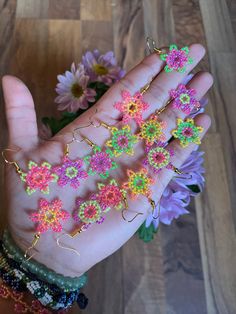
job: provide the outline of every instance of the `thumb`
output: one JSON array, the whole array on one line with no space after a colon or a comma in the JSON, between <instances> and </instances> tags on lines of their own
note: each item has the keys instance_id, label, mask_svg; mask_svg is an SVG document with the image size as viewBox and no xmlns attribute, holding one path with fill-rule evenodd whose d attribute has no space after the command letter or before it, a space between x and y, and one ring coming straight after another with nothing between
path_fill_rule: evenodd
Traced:
<instances>
[{"instance_id":1,"label":"thumb","mask_svg":"<svg viewBox=\"0 0 236 314\"><path fill-rule=\"evenodd\" d=\"M23 150L27 150L34 146L38 143L38 132L37 125L36 116L33 99L28 89L24 83L17 78L13 76L6 75L2 79L3 92L5 103L5 107L8 126L9 134L9 146L17 146L23 149Z\"/></svg>"}]
</instances>

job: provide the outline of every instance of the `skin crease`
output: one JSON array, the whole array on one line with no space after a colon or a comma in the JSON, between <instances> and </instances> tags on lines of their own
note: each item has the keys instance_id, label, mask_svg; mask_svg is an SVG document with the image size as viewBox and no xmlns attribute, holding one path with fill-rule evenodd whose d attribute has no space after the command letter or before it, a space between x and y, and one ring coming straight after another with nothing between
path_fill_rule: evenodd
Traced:
<instances>
[{"instance_id":1,"label":"skin crease","mask_svg":"<svg viewBox=\"0 0 236 314\"><path fill-rule=\"evenodd\" d=\"M75 248L80 253L80 257L73 252L58 247L56 243L56 234L50 231L42 235L37 245L34 259L44 264L51 269L66 276L79 276L121 247L136 231L143 222L151 209L146 197L139 197L136 201L128 200L130 212L126 213L127 218L132 219L136 211L143 212L131 223L124 221L120 212L113 209L107 213L103 225L94 224L85 232L72 239L63 237L63 245ZM65 128L51 140L43 143L39 140L33 99L27 87L17 78L10 76L4 76L2 80L9 134L9 142L8 147L15 149L20 148L19 152L12 154L11 158L17 161L22 169L26 170L28 159L39 163L46 161L54 165L60 164L65 146L72 138L72 132L76 127L88 124L89 118L94 115L95 109L90 109ZM155 53L146 58L126 75L121 81L115 84L96 104L97 112L94 121L103 121L110 125L120 126L120 113L112 107L115 102L121 100L120 92L125 89L133 93L137 91L155 77L144 97L151 107L144 115L145 119L157 109L163 107L168 99L168 90L176 87L188 73L183 74L175 72L166 73L162 70L164 64ZM25 250L33 240L34 224L28 219L28 213L38 209L38 200L43 197L50 201L59 196L63 203L63 208L72 213L75 199L78 195L85 198L92 192L96 191L96 183L103 181L97 176L93 176L83 181L78 191L67 187L61 188L54 183L50 184L50 194L46 196L37 191L30 196L25 193L24 186L12 165L6 165L6 179L5 184L8 208L8 222L11 233L18 246ZM135 156L131 157L124 155L116 160L120 165L119 169L111 171L111 176L120 182L125 181L127 168L139 170L143 157L144 145L140 142L135 149ZM214 82L210 73L197 73L187 85L196 89L198 99L202 98ZM168 170L163 170L157 175L152 175L156 182L152 188L154 201L158 202L162 193L175 173ZM178 140L173 140L170 145L174 148L175 152L172 162L176 167L180 166L197 146L192 144L185 148L180 147ZM110 134L105 128L98 128L90 127L79 130L98 145L104 145ZM176 127L176 117L186 117L182 112L172 109L171 105L160 115L161 119L167 121L168 125L165 134L169 140L171 132ZM73 159L77 157L83 157L91 152L91 148L87 144L74 142L70 147L70 157ZM194 64L186 66L189 73L203 57L205 52L204 48L200 44L195 44L190 47L190 56L194 58ZM203 114L196 117L196 124L204 128L202 138L210 125L210 119L207 115ZM74 228L74 223L71 219L63 225L65 232L71 232ZM136 131L135 124L131 124L134 132Z\"/></svg>"}]
</instances>

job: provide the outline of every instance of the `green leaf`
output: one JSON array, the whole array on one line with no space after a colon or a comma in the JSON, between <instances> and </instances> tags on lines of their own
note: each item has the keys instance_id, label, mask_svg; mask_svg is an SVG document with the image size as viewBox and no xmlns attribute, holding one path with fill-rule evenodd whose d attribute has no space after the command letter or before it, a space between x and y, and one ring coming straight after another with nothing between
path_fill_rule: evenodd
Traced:
<instances>
[{"instance_id":1,"label":"green leaf","mask_svg":"<svg viewBox=\"0 0 236 314\"><path fill-rule=\"evenodd\" d=\"M153 240L155 232L156 234L158 230L157 228L156 230L154 226L151 222L151 225L147 228L145 225L145 221L140 227L137 232L139 236L140 239L147 243L151 241L152 240Z\"/></svg>"},{"instance_id":2,"label":"green leaf","mask_svg":"<svg viewBox=\"0 0 236 314\"><path fill-rule=\"evenodd\" d=\"M192 192L196 193L200 193L201 192L198 186L199 185L189 185L187 186Z\"/></svg>"}]
</instances>

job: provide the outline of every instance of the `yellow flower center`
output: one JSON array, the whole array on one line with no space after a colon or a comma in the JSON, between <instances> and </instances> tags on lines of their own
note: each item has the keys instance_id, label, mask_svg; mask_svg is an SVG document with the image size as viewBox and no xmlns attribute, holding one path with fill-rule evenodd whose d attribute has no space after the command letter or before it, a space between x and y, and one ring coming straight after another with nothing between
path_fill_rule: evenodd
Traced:
<instances>
[{"instance_id":1,"label":"yellow flower center","mask_svg":"<svg viewBox=\"0 0 236 314\"><path fill-rule=\"evenodd\" d=\"M72 95L76 98L80 98L83 94L83 90L81 86L77 83L74 83L71 87L71 91Z\"/></svg>"},{"instance_id":2,"label":"yellow flower center","mask_svg":"<svg viewBox=\"0 0 236 314\"><path fill-rule=\"evenodd\" d=\"M95 64L94 66L93 64L93 69L96 74L99 75L106 75L108 73L108 69L102 65L100 64Z\"/></svg>"}]
</instances>

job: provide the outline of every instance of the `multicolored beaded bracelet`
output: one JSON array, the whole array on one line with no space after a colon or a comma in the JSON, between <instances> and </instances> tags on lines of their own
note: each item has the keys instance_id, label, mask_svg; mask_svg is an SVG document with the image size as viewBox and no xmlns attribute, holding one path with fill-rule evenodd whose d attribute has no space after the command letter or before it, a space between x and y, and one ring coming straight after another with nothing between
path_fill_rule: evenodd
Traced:
<instances>
[{"instance_id":1,"label":"multicolored beaded bracelet","mask_svg":"<svg viewBox=\"0 0 236 314\"><path fill-rule=\"evenodd\" d=\"M29 271L34 274L40 279L49 283L56 285L65 291L77 290L81 288L85 285L87 281L87 277L85 274L80 277L76 277L74 278L57 274L54 271L47 268L43 265L34 260L27 261L24 256L24 253L16 245L11 237L9 232L6 229L3 234L3 238L2 240L5 247L9 256L21 264L24 269Z\"/></svg>"}]
</instances>

